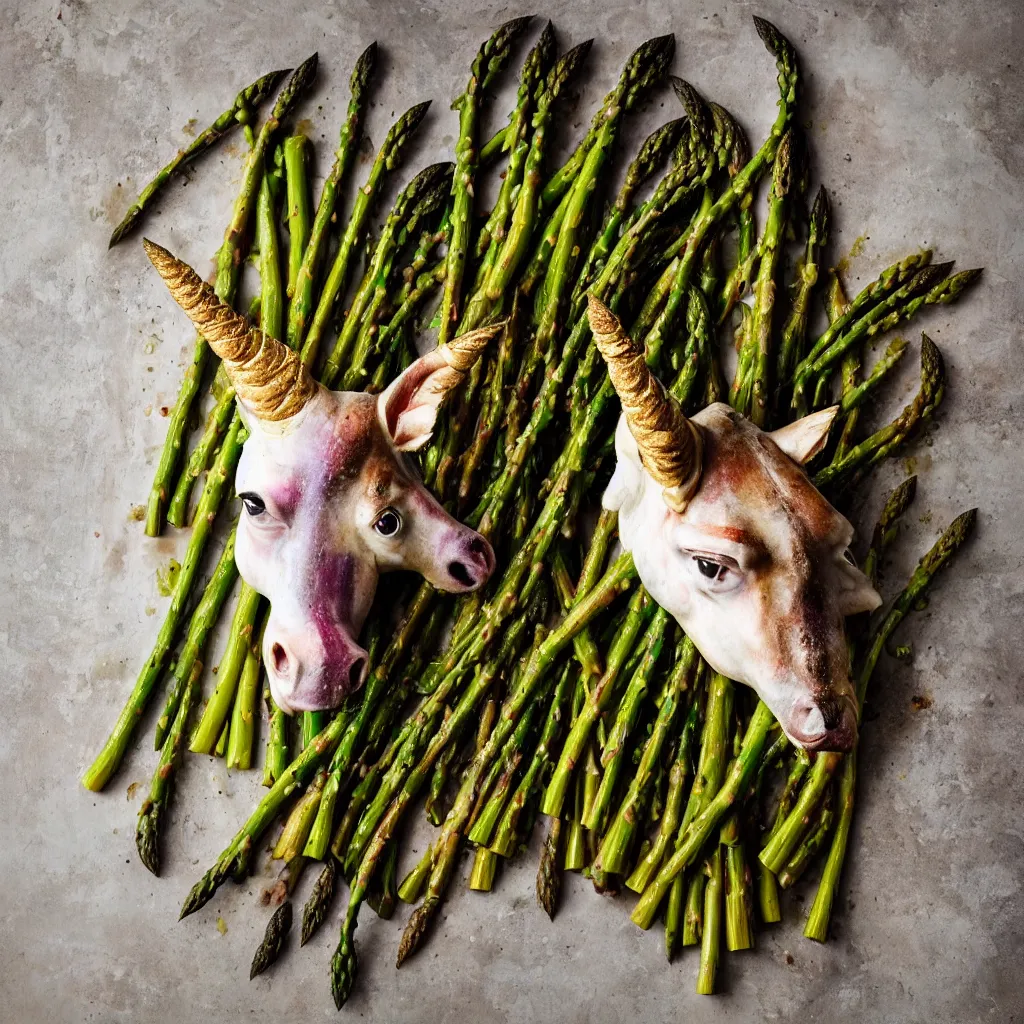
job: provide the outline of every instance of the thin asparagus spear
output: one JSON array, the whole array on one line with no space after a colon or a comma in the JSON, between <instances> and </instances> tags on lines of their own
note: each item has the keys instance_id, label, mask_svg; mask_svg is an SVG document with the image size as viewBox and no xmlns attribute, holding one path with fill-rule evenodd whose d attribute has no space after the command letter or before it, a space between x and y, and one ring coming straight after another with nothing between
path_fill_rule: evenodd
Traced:
<instances>
[{"instance_id":1,"label":"thin asparagus spear","mask_svg":"<svg viewBox=\"0 0 1024 1024\"><path fill-rule=\"evenodd\" d=\"M268 733L264 768L263 785L271 789L286 770L289 758L288 717L274 702L268 686L264 691L264 701L268 709Z\"/></svg>"},{"instance_id":2,"label":"thin asparagus spear","mask_svg":"<svg viewBox=\"0 0 1024 1024\"><path fill-rule=\"evenodd\" d=\"M364 316L372 319L375 311L384 301L394 258L407 233L415 233L422 219L438 209L448 191L453 167L450 163L438 163L429 166L415 176L398 197L385 223L363 282L352 302L341 332L324 366L321 378L326 387L333 388L341 378L343 390L355 390L367 375L364 364L369 354L371 334L360 332ZM343 379L340 372L347 360L348 364Z\"/></svg>"},{"instance_id":3,"label":"thin asparagus spear","mask_svg":"<svg viewBox=\"0 0 1024 1024\"><path fill-rule=\"evenodd\" d=\"M238 93L231 107L198 135L184 150L179 150L175 156L140 193L110 237L108 248L113 248L135 227L144 212L152 203L157 195L176 173L180 173L235 126L251 124L255 111L268 97L280 81L291 69L272 71L261 77Z\"/></svg>"},{"instance_id":4,"label":"thin asparagus spear","mask_svg":"<svg viewBox=\"0 0 1024 1024\"><path fill-rule=\"evenodd\" d=\"M570 683L574 680L570 663L564 667L554 691L541 736L529 765L497 824L490 845L494 852L504 857L510 857L515 851L517 829L528 801L533 799L551 762L554 746L562 720L567 717L569 699L571 695ZM492 793L491 802L495 799Z\"/></svg>"},{"instance_id":5,"label":"thin asparagus spear","mask_svg":"<svg viewBox=\"0 0 1024 1024\"><path fill-rule=\"evenodd\" d=\"M595 686L573 723L541 803L541 813L556 817L561 813L573 770L579 761L596 722L609 705L634 643L646 620L654 613L653 603L642 586L634 593L626 619L619 628L613 645L608 654L604 673ZM664 615L659 608L659 629ZM590 827L585 814L583 821L586 827Z\"/></svg>"},{"instance_id":6,"label":"thin asparagus spear","mask_svg":"<svg viewBox=\"0 0 1024 1024\"><path fill-rule=\"evenodd\" d=\"M598 833L603 833L607 816L624 763L626 742L635 725L661 653L669 623L668 613L659 608L655 613L641 642L642 656L621 699L614 723L601 752L602 779L593 803L584 819L584 826ZM607 872L615 870L599 859L598 868Z\"/></svg>"},{"instance_id":7,"label":"thin asparagus spear","mask_svg":"<svg viewBox=\"0 0 1024 1024\"><path fill-rule=\"evenodd\" d=\"M846 313L830 326L794 371L792 408L798 412L807 406L807 391L816 380L839 361L845 353L874 333L871 328L883 322L889 322L889 314L907 305L914 297L926 295L934 286L944 282L953 264L927 265L931 253L927 252L907 259L883 272L877 282L860 293L851 303ZM864 302L868 307L858 314L857 305L867 293L870 297ZM904 276L905 268L915 264L926 264ZM877 292L883 293L877 302L871 301Z\"/></svg>"},{"instance_id":8,"label":"thin asparagus spear","mask_svg":"<svg viewBox=\"0 0 1024 1024\"><path fill-rule=\"evenodd\" d=\"M853 412L863 404L897 365L909 349L908 341L897 337L890 343L885 352L872 368L871 373L860 384L854 383L850 388L845 388L841 400L841 410L846 413Z\"/></svg>"},{"instance_id":9,"label":"thin asparagus spear","mask_svg":"<svg viewBox=\"0 0 1024 1024\"><path fill-rule=\"evenodd\" d=\"M554 102L583 62L594 40L588 40L574 47L561 57L548 75L543 89L537 99L537 110L533 119L533 133L523 172L523 182L517 197L509 230L481 291L486 295L486 302L480 310L474 310L474 316L483 319L505 293L529 250L538 211L543 161L546 152Z\"/></svg>"},{"instance_id":10,"label":"thin asparagus spear","mask_svg":"<svg viewBox=\"0 0 1024 1024\"><path fill-rule=\"evenodd\" d=\"M818 281L820 253L828 243L831 213L827 190L822 185L818 190L810 215L806 251L798 270L798 277L793 289L793 297L789 315L782 329L776 372L776 382L783 383L790 379L797 364L802 357L806 336L811 292Z\"/></svg>"},{"instance_id":11,"label":"thin asparagus spear","mask_svg":"<svg viewBox=\"0 0 1024 1024\"><path fill-rule=\"evenodd\" d=\"M398 896L404 902L411 904L418 901L429 878L432 861L432 847L428 845L420 860L408 874L399 887Z\"/></svg>"},{"instance_id":12,"label":"thin asparagus spear","mask_svg":"<svg viewBox=\"0 0 1024 1024\"><path fill-rule=\"evenodd\" d=\"M302 361L308 365L315 363L323 334L334 314L336 305L348 283L349 271L361 242L374 201L378 193L384 174L396 166L409 140L425 117L430 105L428 101L414 106L404 113L391 128L375 159L365 183L358 191L346 227L330 270L323 284L314 315L301 346Z\"/></svg>"},{"instance_id":13,"label":"thin asparagus spear","mask_svg":"<svg viewBox=\"0 0 1024 1024\"><path fill-rule=\"evenodd\" d=\"M439 345L450 341L461 315L461 289L472 224L475 179L478 162L478 120L481 93L507 64L514 41L526 28L532 17L511 19L501 25L480 48L472 64L470 78L465 90L451 105L459 112L459 135L455 149L456 165L451 192L453 201L452 228L440 315Z\"/></svg>"},{"instance_id":14,"label":"thin asparagus spear","mask_svg":"<svg viewBox=\"0 0 1024 1024\"><path fill-rule=\"evenodd\" d=\"M817 822L797 848L778 875L778 884L782 889L790 888L798 880L828 839L835 816L833 801L834 786L827 793L818 814Z\"/></svg>"},{"instance_id":15,"label":"thin asparagus spear","mask_svg":"<svg viewBox=\"0 0 1024 1024\"><path fill-rule=\"evenodd\" d=\"M682 817L685 781L690 773L690 752L701 709L699 701L695 699L692 704L682 731L676 753L669 774L669 789L657 836L644 856L638 863L624 884L636 893L642 893L654 872L658 869L670 843L674 838Z\"/></svg>"},{"instance_id":16,"label":"thin asparagus spear","mask_svg":"<svg viewBox=\"0 0 1024 1024\"><path fill-rule=\"evenodd\" d=\"M785 233L788 215L787 199L791 184L792 130L783 136L776 154L765 231L759 246L759 265L752 322L747 342L753 352L753 377L750 399L751 418L757 426L765 427L768 421L769 406L772 330L781 254L781 242Z\"/></svg>"},{"instance_id":17,"label":"thin asparagus spear","mask_svg":"<svg viewBox=\"0 0 1024 1024\"><path fill-rule=\"evenodd\" d=\"M944 567L972 533L976 521L977 509L970 509L956 518L918 564L908 583L874 632L857 679L858 710L862 712L870 681L882 651L906 615L917 607L940 570ZM840 816L823 874L804 931L805 936L821 942L825 941L832 909L837 894L851 826L856 777L855 751L840 780ZM892 495L883 518L884 524L879 531L879 550L885 534L893 525L909 492Z\"/></svg>"},{"instance_id":18,"label":"thin asparagus spear","mask_svg":"<svg viewBox=\"0 0 1024 1024\"><path fill-rule=\"evenodd\" d=\"M726 947L730 952L752 948L753 938L750 899L750 873L745 861L740 834L739 811L733 811L725 820L720 831L720 846L725 856L725 921Z\"/></svg>"},{"instance_id":19,"label":"thin asparagus spear","mask_svg":"<svg viewBox=\"0 0 1024 1024\"><path fill-rule=\"evenodd\" d=\"M696 673L698 656L691 642L687 638L681 646L673 670L667 677L656 720L644 748L640 763L613 821L604 835L597 860L603 870L613 873L623 873L626 866L626 856L640 816L640 803L649 785L676 716L681 708L684 694L689 688ZM613 773L608 772L607 759L608 747L612 746L617 731L613 727L602 761L606 771L602 780L602 788L613 786ZM653 861L656 865L664 851ZM685 777L685 766L680 766L681 770ZM597 803L601 802L600 792Z\"/></svg>"},{"instance_id":20,"label":"thin asparagus spear","mask_svg":"<svg viewBox=\"0 0 1024 1024\"><path fill-rule=\"evenodd\" d=\"M175 769L179 762L185 727L199 691L199 682L203 667L201 661L195 660L192 665L187 686L178 706L176 715L164 742L157 768L153 777L149 794L140 809L136 827L136 846L140 859L145 867L156 876L160 874L159 830L164 811L168 806Z\"/></svg>"},{"instance_id":21,"label":"thin asparagus spear","mask_svg":"<svg viewBox=\"0 0 1024 1024\"><path fill-rule=\"evenodd\" d=\"M313 310L314 291L321 264L326 252L330 226L334 219L338 190L351 165L362 136L364 111L369 83L377 60L377 43L373 41L358 58L350 78L350 99L346 118L342 125L334 162L323 186L307 244L303 253L290 306L286 341L291 349L299 350L302 346L308 319Z\"/></svg>"},{"instance_id":22,"label":"thin asparagus spear","mask_svg":"<svg viewBox=\"0 0 1024 1024\"><path fill-rule=\"evenodd\" d=\"M614 105L623 104L627 110L631 109L650 88L664 77L674 55L675 45L674 35L668 34L645 41L629 57L614 93L622 90L619 96L612 101ZM586 135L563 166L551 176L545 185L541 200L543 208L551 208L576 181L610 107L611 93L595 114Z\"/></svg>"},{"instance_id":23,"label":"thin asparagus spear","mask_svg":"<svg viewBox=\"0 0 1024 1024\"><path fill-rule=\"evenodd\" d=\"M648 928L674 877L691 864L714 829L748 786L760 761L766 739L774 719L767 706L759 702L745 733L739 755L735 758L722 786L700 814L693 819L672 856L663 865L654 881L648 886L631 915L631 919L642 928Z\"/></svg>"},{"instance_id":24,"label":"thin asparagus spear","mask_svg":"<svg viewBox=\"0 0 1024 1024\"><path fill-rule=\"evenodd\" d=\"M507 167L502 177L498 195L491 212L476 238L476 257L483 260L477 271L477 282L485 279L507 230L507 223L513 210L514 197L522 182L522 176L529 145L533 101L542 89L552 62L555 40L552 23L548 20L535 46L529 52L521 70L515 108L509 118L509 124L504 137L503 150L509 153ZM472 327L464 322L460 326L462 333Z\"/></svg>"},{"instance_id":25,"label":"thin asparagus spear","mask_svg":"<svg viewBox=\"0 0 1024 1024\"><path fill-rule=\"evenodd\" d=\"M932 415L944 396L945 386L945 368L941 353L926 335L922 335L921 362L921 386L916 396L892 422L849 450L846 454L817 473L814 480L818 487L834 485L855 473L862 475L866 469L889 455L898 445L902 444L917 426Z\"/></svg>"}]
</instances>

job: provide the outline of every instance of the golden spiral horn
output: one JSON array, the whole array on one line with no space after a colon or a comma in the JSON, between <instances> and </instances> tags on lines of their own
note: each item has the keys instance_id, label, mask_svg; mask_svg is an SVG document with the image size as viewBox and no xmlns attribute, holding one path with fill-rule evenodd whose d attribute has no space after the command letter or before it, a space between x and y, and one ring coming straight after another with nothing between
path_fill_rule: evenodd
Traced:
<instances>
[{"instance_id":1,"label":"golden spiral horn","mask_svg":"<svg viewBox=\"0 0 1024 1024\"><path fill-rule=\"evenodd\" d=\"M313 396L317 386L298 355L281 342L267 335L221 300L193 269L160 246L145 239L143 243L147 255L163 279L173 297L222 361L239 400L258 420L283 421L297 414Z\"/></svg>"},{"instance_id":2,"label":"golden spiral horn","mask_svg":"<svg viewBox=\"0 0 1024 1024\"><path fill-rule=\"evenodd\" d=\"M588 295L588 316L595 343L606 362L611 381L620 398L628 427L637 444L643 466L663 489L665 501L674 511L683 512L700 485L703 444L699 428L688 420L673 396L669 394L647 366L643 349L631 339L616 316L598 299Z\"/></svg>"}]
</instances>

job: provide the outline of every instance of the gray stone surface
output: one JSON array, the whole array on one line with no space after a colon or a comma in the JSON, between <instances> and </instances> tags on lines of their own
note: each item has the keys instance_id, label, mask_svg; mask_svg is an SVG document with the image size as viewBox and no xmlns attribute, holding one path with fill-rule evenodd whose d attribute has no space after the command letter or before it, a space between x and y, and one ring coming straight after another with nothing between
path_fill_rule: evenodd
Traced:
<instances>
[{"instance_id":1,"label":"gray stone surface","mask_svg":"<svg viewBox=\"0 0 1024 1024\"><path fill-rule=\"evenodd\" d=\"M964 266L985 265L984 283L962 307L933 311L923 322L949 360L950 389L933 442L912 452L920 483L918 503L886 579L890 592L953 514L978 504L978 535L901 637L915 648L912 664L884 663L864 744L862 796L833 941L822 947L800 938L802 915L790 900L784 925L762 935L758 951L726 958L720 998L694 996L695 953L666 965L659 931L643 934L628 921L628 902L599 899L578 879L553 926L534 906L531 859L506 872L488 898L456 886L441 926L425 952L397 973L392 964L400 927L365 914L358 934L363 969L346 1017L384 1021L708 1021L953 1022L1022 1020L1022 682L1022 384L1022 21L1018 1L822 3L583 0L546 5L564 44L597 35L585 90L572 121L577 134L628 52L642 38L673 29L679 44L674 69L738 114L756 143L774 114L774 71L751 26L752 12L773 18L801 49L817 175L836 195L837 258L866 236L848 271L851 285L867 280L893 257L925 243ZM164 612L153 570L183 548L183 536L147 541L128 511L145 496L191 338L134 239L108 254L105 240L132 195L195 118L205 124L244 81L320 49L322 82L302 113L326 163L353 58L374 37L384 45L383 69L367 133L378 144L393 113L426 96L436 102L410 167L450 153L457 119L447 111L478 41L516 8L503 3L167 3L10 0L0 5L0 339L0 494L2 713L0 736L0 872L4 885L0 949L0 1018L14 1022L115 1022L335 1019L325 975L336 923L251 985L247 966L268 914L257 905L263 878L225 890L204 912L177 924L179 901L261 792L256 773L226 776L221 764L194 758L184 767L163 879L152 879L134 858L135 811L155 760L147 730L106 794L88 795L76 782L118 711ZM203 269L216 250L241 170L238 137L170 191L146 231ZM667 89L630 126L634 138L677 109ZM904 466L891 466L876 476L863 521ZM913 369L876 414L880 419L910 394ZM509 107L507 88L487 116L493 126ZM912 695L930 696L930 709L912 712Z\"/></svg>"}]
</instances>

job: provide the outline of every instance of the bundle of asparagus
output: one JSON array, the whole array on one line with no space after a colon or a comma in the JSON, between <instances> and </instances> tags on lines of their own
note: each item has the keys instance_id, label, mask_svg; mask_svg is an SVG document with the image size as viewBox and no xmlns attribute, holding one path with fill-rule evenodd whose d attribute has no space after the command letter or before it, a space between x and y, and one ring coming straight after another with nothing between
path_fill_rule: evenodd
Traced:
<instances>
[{"instance_id":1,"label":"bundle of asparagus","mask_svg":"<svg viewBox=\"0 0 1024 1024\"><path fill-rule=\"evenodd\" d=\"M583 526L610 472L618 404L585 316L588 295L616 310L686 413L723 398L764 427L839 401L841 423L811 473L833 502L844 506L875 465L904 446L933 415L946 386L941 354L922 336L920 392L894 421L865 435L859 417L910 347L897 339L866 373L866 346L928 305L955 302L980 273L931 262L931 252L911 253L848 302L837 276L821 274L831 214L824 187L805 211L808 162L797 116L801 79L793 46L772 24L754 21L778 69L779 109L768 136L752 156L735 117L670 73L674 37L652 38L635 49L568 160L552 173L548 158L558 101L587 57L590 40L557 57L554 29L548 22L525 58L509 123L489 141L479 139L480 109L531 19L503 24L479 49L460 97L455 164L426 168L399 193L346 310L343 303L383 182L397 167L429 104L412 106L391 128L343 225L338 198L359 144L377 46L358 58L335 160L313 213L308 141L283 129L316 74L315 54L292 74L258 133L252 117L282 73L260 78L202 137L205 146L237 119L251 149L219 258L216 295L232 303L247 257L259 267L260 292L253 309L266 333L286 340L325 385L378 391L415 356L416 323L439 291L439 344L500 316L510 320L500 345L479 361L420 461L427 486L494 545L500 567L485 591L452 598L424 583L408 589L398 627L385 607L372 611L362 637L372 665L365 688L333 713L306 712L297 737L269 698L264 780L270 790L183 903L182 917L203 908L223 882L250 874L259 839L283 820L272 856L281 860L288 898L311 861L323 866L301 915L303 943L325 922L340 878L350 887L330 980L339 1009L350 995L358 967L353 933L364 901L388 918L399 900L416 905L398 946L398 966L422 946L467 847L474 851L469 887L490 891L502 862L520 853L543 815L545 835L537 878L537 902L553 917L564 871L583 871L599 890L639 893L632 917L644 929L663 914L666 953L699 944L698 992L712 993L721 952L753 946L755 926L780 921L780 895L823 855L825 864L804 934L824 942L841 879L855 800L857 756L794 750L766 707L705 664L691 642L639 585L631 555L615 553L616 514L602 510L592 531ZM216 358L200 335L172 417L147 509L146 534L188 522L192 491L205 472L189 544L159 638L108 741L82 781L102 790L122 761L139 718L165 675L171 680L156 732L159 762L138 819L137 846L144 865L158 873L161 830L183 746L245 770L253 764L265 602L250 586L240 586L215 687L199 716L206 644L235 584L233 529L202 594L197 585L219 520L229 517L232 477L246 436L229 383L215 373L213 411L186 459L189 431ZM850 620L849 643L861 709L884 645L972 530L973 509L951 523L878 622ZM684 109L644 141L615 196L607 193L608 171L628 115L667 78ZM916 489L912 477L890 494L863 561L873 581ZM437 836L404 881L396 878L401 826L422 797ZM277 958L292 918L288 901L273 915L251 970L261 973ZM110 242L126 236L174 169L173 163L144 192ZM476 199L485 168L504 163L497 199L488 213ZM831 324L817 339L809 336L812 304L822 290ZM722 357L734 323L738 367L727 388ZM769 178L767 218L758 236L752 200ZM803 258L789 267L785 242L802 237Z\"/></svg>"}]
</instances>

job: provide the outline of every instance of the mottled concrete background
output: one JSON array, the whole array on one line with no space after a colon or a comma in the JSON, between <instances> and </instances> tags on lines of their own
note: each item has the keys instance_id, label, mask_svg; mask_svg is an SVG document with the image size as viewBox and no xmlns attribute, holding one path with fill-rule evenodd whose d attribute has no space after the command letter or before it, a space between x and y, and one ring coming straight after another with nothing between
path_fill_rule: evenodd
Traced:
<instances>
[{"instance_id":1,"label":"mottled concrete background","mask_svg":"<svg viewBox=\"0 0 1024 1024\"><path fill-rule=\"evenodd\" d=\"M642 38L672 30L679 40L674 70L737 113L756 145L774 115L775 72L751 25L752 12L775 20L800 49L807 85L806 119L818 176L835 194L836 260L865 236L848 268L851 286L866 281L893 258L925 243L964 266L985 265L984 283L960 308L939 308L922 321L948 358L951 385L932 444L913 451L920 497L885 580L891 593L944 524L965 507L980 505L978 536L900 637L914 646L911 664L884 662L864 743L864 783L834 940L822 947L802 939L796 905L754 952L726 957L720 998L694 996L695 952L667 966L660 931L644 934L629 923L627 900L602 900L577 878L553 926L533 904L534 861L523 859L486 898L456 885L443 923L424 952L397 973L392 964L401 924L362 915L360 980L344 1017L388 1021L656 1021L1003 1022L1022 1019L1022 682L1022 378L1022 24L1019 1L843 3L584 0L546 5L563 45L597 36L584 90L571 120L577 135L628 53ZM153 573L186 539L146 540L129 509L144 500L191 338L134 239L108 254L105 241L137 188L186 137L185 125L208 123L254 75L321 51L322 80L300 113L326 164L346 98L352 60L375 37L384 53L367 135L378 145L394 113L427 96L436 102L407 169L450 154L457 120L448 110L478 42L519 8L496 2L270 3L8 0L0 5L0 338L0 543L2 547L0 789L0 1018L9 1022L335 1020L326 973L336 922L254 984L247 969L268 913L257 905L262 879L224 890L205 911L177 924L179 902L261 793L256 772L226 777L220 763L192 758L183 770L163 879L150 877L136 860L132 831L138 804L155 762L149 728L106 794L89 795L76 783L119 709L165 611ZM200 268L210 267L240 175L240 136L170 190L146 231ZM667 88L629 124L632 140L678 110ZM860 520L869 520L904 464L879 472ZM880 422L911 393L911 367L875 415ZM487 115L493 128L510 108L508 88ZM930 697L931 707L914 712L913 695Z\"/></svg>"}]
</instances>

